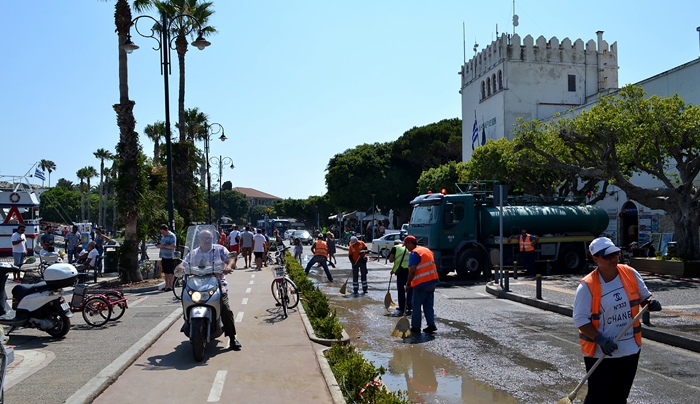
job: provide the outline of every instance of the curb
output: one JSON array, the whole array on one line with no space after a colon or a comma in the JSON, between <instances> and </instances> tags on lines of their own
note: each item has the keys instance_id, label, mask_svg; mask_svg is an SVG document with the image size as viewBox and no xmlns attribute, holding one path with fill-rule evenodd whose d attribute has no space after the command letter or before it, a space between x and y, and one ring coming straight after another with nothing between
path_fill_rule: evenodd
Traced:
<instances>
[{"instance_id":1,"label":"curb","mask_svg":"<svg viewBox=\"0 0 700 404\"><path fill-rule=\"evenodd\" d=\"M499 285L493 282L489 282L486 286L486 292L497 297L514 301L541 309L572 317L573 315L573 307L566 306L513 293L502 290ZM647 339L677 347L695 352L700 353L700 341L691 338L652 328L642 324L642 336Z\"/></svg>"},{"instance_id":2,"label":"curb","mask_svg":"<svg viewBox=\"0 0 700 404\"><path fill-rule=\"evenodd\" d=\"M100 372L66 400L64 404L89 404L108 387L141 355L156 342L161 335L165 333L180 317L182 313L182 308L178 307L165 319L133 345L125 352Z\"/></svg>"},{"instance_id":3,"label":"curb","mask_svg":"<svg viewBox=\"0 0 700 404\"><path fill-rule=\"evenodd\" d=\"M298 306L300 314L308 336L310 340L319 344L326 346L330 346L335 343L347 344L350 340L349 336L343 328L341 339L328 339L317 337L313 329L303 306L300 301Z\"/></svg>"}]
</instances>

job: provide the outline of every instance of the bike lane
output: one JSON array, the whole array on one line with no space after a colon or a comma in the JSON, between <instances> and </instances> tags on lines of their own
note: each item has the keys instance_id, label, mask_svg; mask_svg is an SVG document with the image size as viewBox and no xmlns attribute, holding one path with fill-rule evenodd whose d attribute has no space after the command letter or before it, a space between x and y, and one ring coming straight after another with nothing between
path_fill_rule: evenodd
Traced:
<instances>
[{"instance_id":1,"label":"bike lane","mask_svg":"<svg viewBox=\"0 0 700 404\"><path fill-rule=\"evenodd\" d=\"M298 308L289 310L289 318L284 318L281 308L276 307L270 289L273 277L270 267L261 271L239 269L227 276L230 302L235 316L238 338L244 348L237 352L228 349L228 338L223 336L209 343L205 350L205 359L201 362L194 362L191 345L180 329L184 321L180 318L111 385L92 402L98 404L133 402L165 403L193 401L204 402L237 402L278 403L282 400L309 403L330 403L332 399L316 357L322 346L309 341Z\"/></svg>"}]
</instances>

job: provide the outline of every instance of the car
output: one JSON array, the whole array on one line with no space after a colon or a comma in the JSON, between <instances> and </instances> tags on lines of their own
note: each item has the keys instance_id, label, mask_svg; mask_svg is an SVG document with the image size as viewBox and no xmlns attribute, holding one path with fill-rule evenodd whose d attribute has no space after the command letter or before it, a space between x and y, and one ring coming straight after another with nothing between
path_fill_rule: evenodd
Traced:
<instances>
[{"instance_id":1,"label":"car","mask_svg":"<svg viewBox=\"0 0 700 404\"><path fill-rule=\"evenodd\" d=\"M283 239L288 240L292 240L293 238L293 236L296 230L292 229L291 229L284 231Z\"/></svg>"},{"instance_id":2,"label":"car","mask_svg":"<svg viewBox=\"0 0 700 404\"><path fill-rule=\"evenodd\" d=\"M371 250L375 253L379 254L383 258L387 258L390 252L394 245L394 240L400 240L400 233L393 233L391 234L386 234L380 238L372 240L372 245Z\"/></svg>"},{"instance_id":3,"label":"car","mask_svg":"<svg viewBox=\"0 0 700 404\"><path fill-rule=\"evenodd\" d=\"M300 239L302 244L305 245L310 245L314 242L313 238L309 232L305 230L295 230L293 236L294 239L298 238Z\"/></svg>"}]
</instances>

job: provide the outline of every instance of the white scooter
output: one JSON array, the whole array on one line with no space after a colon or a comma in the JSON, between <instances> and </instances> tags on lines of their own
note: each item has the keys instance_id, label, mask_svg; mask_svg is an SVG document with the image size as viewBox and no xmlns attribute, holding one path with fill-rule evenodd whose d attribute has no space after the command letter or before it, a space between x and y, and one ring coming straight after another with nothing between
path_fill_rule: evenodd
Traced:
<instances>
[{"instance_id":1,"label":"white scooter","mask_svg":"<svg viewBox=\"0 0 700 404\"><path fill-rule=\"evenodd\" d=\"M12 310L7 310L7 297L4 282L0 291L0 305L5 307L5 314L0 317L0 326L11 326L7 334L20 327L29 328L36 328L46 332L53 337L57 338L65 336L70 329L70 319L73 315L68 304L63 297L62 288L71 286L75 284L78 273L74 266L66 263L55 263L44 270L44 281L34 284L18 284L12 290ZM0 281L6 281L8 273L20 271L19 267L0 261Z\"/></svg>"}]
</instances>

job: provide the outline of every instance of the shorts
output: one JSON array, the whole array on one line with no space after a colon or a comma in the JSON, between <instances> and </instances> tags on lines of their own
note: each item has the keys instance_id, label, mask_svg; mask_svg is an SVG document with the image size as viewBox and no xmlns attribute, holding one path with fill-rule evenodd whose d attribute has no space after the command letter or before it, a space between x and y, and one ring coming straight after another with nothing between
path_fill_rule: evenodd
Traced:
<instances>
[{"instance_id":1,"label":"shorts","mask_svg":"<svg viewBox=\"0 0 700 404\"><path fill-rule=\"evenodd\" d=\"M263 257L264 252L254 252L255 258L258 259L258 258L262 259Z\"/></svg>"},{"instance_id":2,"label":"shorts","mask_svg":"<svg viewBox=\"0 0 700 404\"><path fill-rule=\"evenodd\" d=\"M252 247L242 247L241 250L244 257L250 257L252 253Z\"/></svg>"},{"instance_id":3,"label":"shorts","mask_svg":"<svg viewBox=\"0 0 700 404\"><path fill-rule=\"evenodd\" d=\"M13 252L14 265L20 267L24 262L24 261L26 254L24 253L19 253Z\"/></svg>"},{"instance_id":4,"label":"shorts","mask_svg":"<svg viewBox=\"0 0 700 404\"><path fill-rule=\"evenodd\" d=\"M164 274L174 274L174 270L176 265L175 263L175 259L170 259L162 258L161 261L162 270Z\"/></svg>"},{"instance_id":5,"label":"shorts","mask_svg":"<svg viewBox=\"0 0 700 404\"><path fill-rule=\"evenodd\" d=\"M230 245L229 251L232 252L240 253L240 244Z\"/></svg>"}]
</instances>

